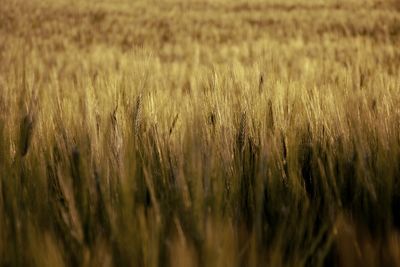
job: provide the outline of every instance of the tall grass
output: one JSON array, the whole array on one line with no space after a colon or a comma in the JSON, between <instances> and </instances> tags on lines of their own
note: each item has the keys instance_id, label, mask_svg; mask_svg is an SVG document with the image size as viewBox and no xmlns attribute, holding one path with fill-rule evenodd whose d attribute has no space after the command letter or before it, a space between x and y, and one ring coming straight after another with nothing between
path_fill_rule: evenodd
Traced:
<instances>
[{"instance_id":1,"label":"tall grass","mask_svg":"<svg viewBox=\"0 0 400 267\"><path fill-rule=\"evenodd\" d=\"M26 3L4 0L0 7L0 264L4 266L385 266L400 266L400 49L399 14L395 2L381 1L357 2L252 1L245 3L238 1L197 2L165 1L150 4L142 1L106 3L51 1Z\"/></svg>"}]
</instances>

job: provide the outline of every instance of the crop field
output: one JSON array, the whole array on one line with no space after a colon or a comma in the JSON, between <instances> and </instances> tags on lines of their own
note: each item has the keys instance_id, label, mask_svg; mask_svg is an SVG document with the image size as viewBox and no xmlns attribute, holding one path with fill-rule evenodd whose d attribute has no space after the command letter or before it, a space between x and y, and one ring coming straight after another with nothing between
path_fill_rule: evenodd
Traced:
<instances>
[{"instance_id":1,"label":"crop field","mask_svg":"<svg viewBox=\"0 0 400 267\"><path fill-rule=\"evenodd\" d=\"M208 266L275 266L400 266L400 2L392 0L109 0L0 0L0 266L94 266L169 266L173 267Z\"/></svg>"}]
</instances>

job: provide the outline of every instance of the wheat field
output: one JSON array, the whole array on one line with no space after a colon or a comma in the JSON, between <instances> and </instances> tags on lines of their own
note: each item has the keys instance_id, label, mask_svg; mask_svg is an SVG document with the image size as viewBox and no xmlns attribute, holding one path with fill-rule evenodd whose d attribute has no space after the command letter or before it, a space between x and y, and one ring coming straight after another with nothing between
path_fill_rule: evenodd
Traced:
<instances>
[{"instance_id":1,"label":"wheat field","mask_svg":"<svg viewBox=\"0 0 400 267\"><path fill-rule=\"evenodd\" d=\"M0 0L0 266L178 266L400 266L400 3L395 0L159 0Z\"/></svg>"}]
</instances>

